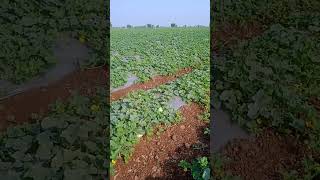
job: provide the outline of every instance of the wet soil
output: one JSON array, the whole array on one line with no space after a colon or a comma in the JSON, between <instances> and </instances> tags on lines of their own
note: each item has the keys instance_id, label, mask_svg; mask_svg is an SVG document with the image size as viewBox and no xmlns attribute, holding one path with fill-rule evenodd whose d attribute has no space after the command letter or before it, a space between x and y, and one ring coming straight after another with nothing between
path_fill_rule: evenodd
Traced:
<instances>
[{"instance_id":1,"label":"wet soil","mask_svg":"<svg viewBox=\"0 0 320 180\"><path fill-rule=\"evenodd\" d=\"M137 76L131 74L131 76L130 74L127 80L127 83L124 85L120 87L116 88L111 88L111 93L118 91L122 89L128 88L129 87L133 85L138 79L138 77L135 77Z\"/></svg>"},{"instance_id":2,"label":"wet soil","mask_svg":"<svg viewBox=\"0 0 320 180\"><path fill-rule=\"evenodd\" d=\"M220 109L211 109L212 119L210 125L210 133L211 131L210 138L210 148L211 152L215 153L221 150L228 142L233 140L234 139L241 139L254 138L248 134L245 130L238 126L238 124L231 122L230 115L229 117L227 113Z\"/></svg>"},{"instance_id":3,"label":"wet soil","mask_svg":"<svg viewBox=\"0 0 320 180\"><path fill-rule=\"evenodd\" d=\"M105 86L108 79L107 67L102 67L98 68L84 70L79 70L75 72L71 73L67 75L62 79L48 85L37 88L34 88L19 94L10 97L0 101L0 129L2 130L9 126L29 121L32 113L36 113L41 116L46 114L49 110L48 105L54 103L57 99L66 100L70 96L72 91L77 90L82 94L86 94L90 95L94 93L95 88L98 86Z\"/></svg>"},{"instance_id":4,"label":"wet soil","mask_svg":"<svg viewBox=\"0 0 320 180\"><path fill-rule=\"evenodd\" d=\"M204 121L198 119L198 115L202 112L202 108L195 104L185 105L180 108L183 118L182 122L167 128L159 135L154 135L148 139L147 137L143 137L136 146L133 155L126 165L121 158L115 165L116 173L111 179L114 180L143 180L162 179L160 180L169 179L176 180L181 179L185 180L192 179L191 175L187 172L184 172L177 164L182 160L190 161L198 157L209 156L209 135L204 135L204 129L210 125Z\"/></svg>"},{"instance_id":5,"label":"wet soil","mask_svg":"<svg viewBox=\"0 0 320 180\"><path fill-rule=\"evenodd\" d=\"M9 97L17 94L22 93L31 89L36 88L43 86L46 86L64 78L67 75L75 71L80 68L80 64L84 63L89 59L89 55L90 49L84 44L73 38L68 34L60 34L54 43L52 50L54 58L57 60L56 64L48 69L46 72L39 75L21 84L15 84L11 82L3 80L0 80L0 100L5 99Z\"/></svg>"},{"instance_id":6,"label":"wet soil","mask_svg":"<svg viewBox=\"0 0 320 180\"><path fill-rule=\"evenodd\" d=\"M173 75L161 76L156 76L154 77L150 80L144 83L139 83L132 85L131 86L111 93L111 101L119 100L120 99L124 97L129 93L133 91L140 90L146 90L151 89L169 82L173 81L182 76L186 74L191 72L193 70L190 68L186 68L179 71Z\"/></svg>"},{"instance_id":7,"label":"wet soil","mask_svg":"<svg viewBox=\"0 0 320 180\"><path fill-rule=\"evenodd\" d=\"M173 96L175 97L172 97L168 103L168 106L173 109L176 110L180 109L182 106L186 105L186 104L182 99L182 98L178 96Z\"/></svg>"}]
</instances>

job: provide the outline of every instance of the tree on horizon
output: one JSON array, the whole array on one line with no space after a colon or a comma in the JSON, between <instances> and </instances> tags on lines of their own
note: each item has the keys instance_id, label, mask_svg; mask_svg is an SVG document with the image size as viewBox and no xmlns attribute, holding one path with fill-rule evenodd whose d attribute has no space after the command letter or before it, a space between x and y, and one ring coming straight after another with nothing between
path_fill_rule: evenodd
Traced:
<instances>
[{"instance_id":1,"label":"tree on horizon","mask_svg":"<svg viewBox=\"0 0 320 180\"><path fill-rule=\"evenodd\" d=\"M171 23L171 27L174 28L174 27L178 27L177 24L173 23Z\"/></svg>"}]
</instances>

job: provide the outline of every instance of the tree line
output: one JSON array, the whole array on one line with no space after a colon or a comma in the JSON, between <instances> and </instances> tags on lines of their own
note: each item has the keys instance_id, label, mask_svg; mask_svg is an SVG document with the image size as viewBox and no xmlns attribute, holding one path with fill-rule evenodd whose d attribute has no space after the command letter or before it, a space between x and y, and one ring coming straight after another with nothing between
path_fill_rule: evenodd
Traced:
<instances>
[{"instance_id":1,"label":"tree line","mask_svg":"<svg viewBox=\"0 0 320 180\"><path fill-rule=\"evenodd\" d=\"M147 24L143 26L135 26L128 24L128 25L121 27L118 28L157 28L161 27L159 25ZM202 25L191 26L184 25L180 27L207 27ZM170 26L171 28L175 28L179 26L175 23L171 23ZM111 26L112 28L112 23Z\"/></svg>"}]
</instances>

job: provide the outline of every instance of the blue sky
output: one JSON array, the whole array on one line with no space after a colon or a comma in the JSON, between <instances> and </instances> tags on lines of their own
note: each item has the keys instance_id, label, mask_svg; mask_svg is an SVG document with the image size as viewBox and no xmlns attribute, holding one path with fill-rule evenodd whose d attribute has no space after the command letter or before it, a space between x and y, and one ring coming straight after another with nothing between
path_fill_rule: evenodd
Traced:
<instances>
[{"instance_id":1,"label":"blue sky","mask_svg":"<svg viewBox=\"0 0 320 180\"><path fill-rule=\"evenodd\" d=\"M210 0L110 0L111 7L110 12L112 26L117 27L121 26L125 26L128 24L135 25L133 26L151 24L163 26L169 26L171 22L175 22L178 26L187 25L204 25L208 26L210 19Z\"/></svg>"}]
</instances>

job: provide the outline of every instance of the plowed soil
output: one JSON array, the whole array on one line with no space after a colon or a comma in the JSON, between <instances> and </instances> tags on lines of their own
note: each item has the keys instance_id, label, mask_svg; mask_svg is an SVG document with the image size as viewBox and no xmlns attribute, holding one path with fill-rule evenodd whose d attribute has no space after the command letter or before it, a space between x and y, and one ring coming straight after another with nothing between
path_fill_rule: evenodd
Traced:
<instances>
[{"instance_id":1,"label":"plowed soil","mask_svg":"<svg viewBox=\"0 0 320 180\"><path fill-rule=\"evenodd\" d=\"M238 176L245 180L273 180L282 179L281 172L293 169L300 171L302 166L301 162L307 153L307 149L293 136L287 136L281 135L274 133L271 129L267 129L259 135L254 139L250 139L236 140L230 143L222 150L222 154L230 160L229 162L225 164L225 171L230 171L233 175Z\"/></svg>"}]
</instances>

